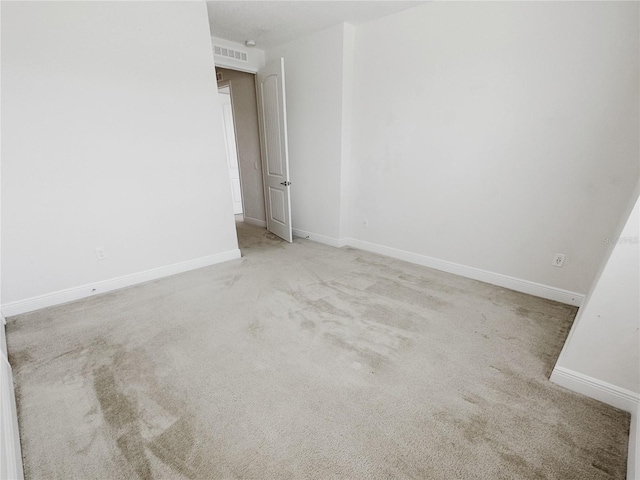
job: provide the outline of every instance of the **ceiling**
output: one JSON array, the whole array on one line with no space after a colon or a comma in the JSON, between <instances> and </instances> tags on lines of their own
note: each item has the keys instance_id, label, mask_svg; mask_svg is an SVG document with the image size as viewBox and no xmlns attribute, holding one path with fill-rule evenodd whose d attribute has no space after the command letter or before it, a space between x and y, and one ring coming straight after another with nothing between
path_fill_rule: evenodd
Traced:
<instances>
[{"instance_id":1,"label":"ceiling","mask_svg":"<svg viewBox=\"0 0 640 480\"><path fill-rule=\"evenodd\" d=\"M365 0L353 1L207 1L211 34L216 37L242 43L246 40L255 40L257 48L264 49L290 42L305 35L345 22L357 25L425 3L424 1L404 1L400 0L384 1L369 1Z\"/></svg>"}]
</instances>

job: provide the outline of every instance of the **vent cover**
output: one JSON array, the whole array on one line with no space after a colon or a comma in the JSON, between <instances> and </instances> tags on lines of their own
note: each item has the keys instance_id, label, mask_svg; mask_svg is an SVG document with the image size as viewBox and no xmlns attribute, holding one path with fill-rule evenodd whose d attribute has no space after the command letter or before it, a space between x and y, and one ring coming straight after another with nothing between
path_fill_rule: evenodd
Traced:
<instances>
[{"instance_id":1,"label":"vent cover","mask_svg":"<svg viewBox=\"0 0 640 480\"><path fill-rule=\"evenodd\" d=\"M247 62L248 60L247 53L235 50L227 47L223 47L218 45L214 45L214 54L223 56L237 60Z\"/></svg>"}]
</instances>

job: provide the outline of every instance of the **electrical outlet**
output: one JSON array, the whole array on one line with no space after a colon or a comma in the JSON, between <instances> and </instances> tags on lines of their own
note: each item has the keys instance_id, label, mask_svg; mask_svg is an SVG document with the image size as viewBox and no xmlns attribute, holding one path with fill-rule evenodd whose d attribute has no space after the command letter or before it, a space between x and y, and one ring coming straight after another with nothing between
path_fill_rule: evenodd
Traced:
<instances>
[{"instance_id":1,"label":"electrical outlet","mask_svg":"<svg viewBox=\"0 0 640 480\"><path fill-rule=\"evenodd\" d=\"M103 260L107 258L106 253L104 247L100 246L95 248L95 253L98 260Z\"/></svg>"},{"instance_id":2,"label":"electrical outlet","mask_svg":"<svg viewBox=\"0 0 640 480\"><path fill-rule=\"evenodd\" d=\"M565 254L557 253L554 257L552 263L553 266L558 267L562 267L566 256Z\"/></svg>"}]
</instances>

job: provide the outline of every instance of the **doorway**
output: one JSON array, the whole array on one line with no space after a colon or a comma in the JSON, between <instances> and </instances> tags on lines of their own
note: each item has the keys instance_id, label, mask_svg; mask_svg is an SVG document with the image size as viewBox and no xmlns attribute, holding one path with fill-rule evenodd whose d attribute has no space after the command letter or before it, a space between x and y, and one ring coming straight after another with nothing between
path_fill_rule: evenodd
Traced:
<instances>
[{"instance_id":1,"label":"doorway","mask_svg":"<svg viewBox=\"0 0 640 480\"><path fill-rule=\"evenodd\" d=\"M228 167L231 184L233 207L233 211L235 215L243 215L243 206L237 147L235 129L235 125L231 97L231 88L227 81L224 85L218 84L218 90L222 105L224 129L225 131L225 144L227 155Z\"/></svg>"},{"instance_id":2,"label":"doorway","mask_svg":"<svg viewBox=\"0 0 640 480\"><path fill-rule=\"evenodd\" d=\"M242 219L245 223L266 228L266 220L259 131L256 92L255 74L218 67L216 67L219 91L223 105L223 110L228 107L224 105L228 98L230 104L229 109L233 117L233 132L238 168L237 168L239 196L241 200ZM233 175L230 168L230 179L233 189L234 182ZM236 203L234 194L234 212ZM226 92L228 88L228 97Z\"/></svg>"}]
</instances>

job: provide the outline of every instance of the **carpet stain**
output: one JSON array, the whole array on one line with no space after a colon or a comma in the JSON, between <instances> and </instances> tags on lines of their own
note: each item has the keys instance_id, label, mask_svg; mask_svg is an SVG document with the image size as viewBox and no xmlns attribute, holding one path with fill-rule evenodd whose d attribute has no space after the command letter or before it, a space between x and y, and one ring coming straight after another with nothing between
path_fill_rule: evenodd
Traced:
<instances>
[{"instance_id":1,"label":"carpet stain","mask_svg":"<svg viewBox=\"0 0 640 480\"><path fill-rule=\"evenodd\" d=\"M401 330L414 331L418 329L418 324L423 325L428 322L425 318L421 317L410 311L399 307L395 308L383 305L370 305L365 311L363 315L363 319L392 327Z\"/></svg>"},{"instance_id":2,"label":"carpet stain","mask_svg":"<svg viewBox=\"0 0 640 480\"><path fill-rule=\"evenodd\" d=\"M401 302L405 302L423 308L427 308L433 310L441 310L450 307L450 303L437 296L409 287L388 279L381 279L366 289L369 292Z\"/></svg>"},{"instance_id":3,"label":"carpet stain","mask_svg":"<svg viewBox=\"0 0 640 480\"><path fill-rule=\"evenodd\" d=\"M523 478L532 479L539 479L543 480L547 478L546 476L520 455L498 451L498 454L507 465L520 472Z\"/></svg>"},{"instance_id":4,"label":"carpet stain","mask_svg":"<svg viewBox=\"0 0 640 480\"><path fill-rule=\"evenodd\" d=\"M473 414L464 420L458 419L454 420L452 423L462 429L464 436L468 442L472 443L489 441L490 439L487 429L489 423L487 418L480 415Z\"/></svg>"},{"instance_id":5,"label":"carpet stain","mask_svg":"<svg viewBox=\"0 0 640 480\"><path fill-rule=\"evenodd\" d=\"M240 274L235 274L230 279L225 282L225 288L230 288L234 286L242 277L242 275Z\"/></svg>"},{"instance_id":6,"label":"carpet stain","mask_svg":"<svg viewBox=\"0 0 640 480\"><path fill-rule=\"evenodd\" d=\"M198 478L198 472L190 465L189 453L192 451L195 444L194 431L191 418L183 417L177 420L172 426L167 429L153 441L149 444L149 448L157 458L177 472L186 477L194 480Z\"/></svg>"},{"instance_id":7,"label":"carpet stain","mask_svg":"<svg viewBox=\"0 0 640 480\"><path fill-rule=\"evenodd\" d=\"M22 368L30 364L34 361L34 357L31 353L31 348L26 348L16 351L9 351L8 358L10 364L11 364L14 374Z\"/></svg>"},{"instance_id":8,"label":"carpet stain","mask_svg":"<svg viewBox=\"0 0 640 480\"><path fill-rule=\"evenodd\" d=\"M314 311L314 313L326 314L346 319L354 317L351 313L332 304L324 298L317 300L313 300L299 292L291 292L290 294L296 301L300 303L303 309L310 309Z\"/></svg>"},{"instance_id":9,"label":"carpet stain","mask_svg":"<svg viewBox=\"0 0 640 480\"><path fill-rule=\"evenodd\" d=\"M144 442L138 424L138 413L135 400L129 397L119 388L112 370L109 366L103 365L94 372L94 390L102 411L103 417L110 428L108 429L110 436L114 438L117 446L124 457L131 465L138 476L142 480L152 479L151 468L145 452Z\"/></svg>"},{"instance_id":10,"label":"carpet stain","mask_svg":"<svg viewBox=\"0 0 640 480\"><path fill-rule=\"evenodd\" d=\"M476 395L470 394L462 394L462 399L467 402L476 405L483 403L483 399Z\"/></svg>"},{"instance_id":11,"label":"carpet stain","mask_svg":"<svg viewBox=\"0 0 640 480\"><path fill-rule=\"evenodd\" d=\"M91 347L91 345L80 345L61 353L53 357L51 361L60 359L67 356L79 356L87 352Z\"/></svg>"},{"instance_id":12,"label":"carpet stain","mask_svg":"<svg viewBox=\"0 0 640 480\"><path fill-rule=\"evenodd\" d=\"M247 329L252 336L257 339L263 331L264 327L263 323L258 320L254 320L248 325Z\"/></svg>"},{"instance_id":13,"label":"carpet stain","mask_svg":"<svg viewBox=\"0 0 640 480\"><path fill-rule=\"evenodd\" d=\"M441 281L441 279L435 280L426 279L415 275L403 274L401 273L398 277L399 279L409 283L414 286L424 290L435 291L446 294L453 295L467 295L470 293L470 289L452 286ZM469 280L470 284L472 282L478 283L472 280Z\"/></svg>"},{"instance_id":14,"label":"carpet stain","mask_svg":"<svg viewBox=\"0 0 640 480\"><path fill-rule=\"evenodd\" d=\"M339 336L333 333L325 333L324 338L331 344L349 352L355 353L369 364L371 368L377 369L389 361L389 358L376 351L369 348L353 344L345 340Z\"/></svg>"},{"instance_id":15,"label":"carpet stain","mask_svg":"<svg viewBox=\"0 0 640 480\"><path fill-rule=\"evenodd\" d=\"M316 325L314 321L308 320L303 320L300 324L301 327L306 330L314 330L316 327Z\"/></svg>"},{"instance_id":16,"label":"carpet stain","mask_svg":"<svg viewBox=\"0 0 640 480\"><path fill-rule=\"evenodd\" d=\"M611 472L606 468L602 466L595 463L592 463L591 466L605 473L610 476L611 476Z\"/></svg>"},{"instance_id":17,"label":"carpet stain","mask_svg":"<svg viewBox=\"0 0 640 480\"><path fill-rule=\"evenodd\" d=\"M592 454L595 458L591 465L595 469L605 473L611 478L619 478L623 473L623 469L620 468L620 465L624 465L625 456L619 454L620 452L610 446L608 446Z\"/></svg>"},{"instance_id":18,"label":"carpet stain","mask_svg":"<svg viewBox=\"0 0 640 480\"><path fill-rule=\"evenodd\" d=\"M554 318L545 317L546 323L539 320L536 323L542 328L546 328L553 332L552 341L545 343L536 343L529 346L531 353L540 360L546 378L550 377L556 362L560 354L577 313L577 309L567 309L564 315L560 315Z\"/></svg>"}]
</instances>

